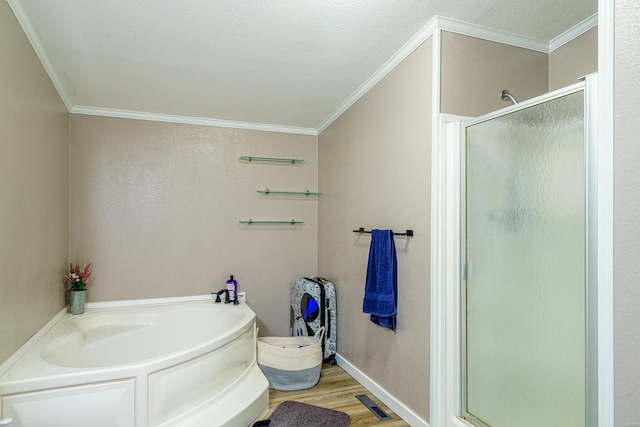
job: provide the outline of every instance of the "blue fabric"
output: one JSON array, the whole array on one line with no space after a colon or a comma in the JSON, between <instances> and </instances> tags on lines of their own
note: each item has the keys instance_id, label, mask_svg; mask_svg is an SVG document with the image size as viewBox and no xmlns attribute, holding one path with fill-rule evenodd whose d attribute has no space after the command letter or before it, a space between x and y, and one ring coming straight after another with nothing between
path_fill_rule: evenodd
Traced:
<instances>
[{"instance_id":1,"label":"blue fabric","mask_svg":"<svg viewBox=\"0 0 640 427\"><path fill-rule=\"evenodd\" d=\"M373 229L371 233L371 243L368 262L363 305L363 312L371 315L371 321L380 326L396 331L397 297L397 260L392 230L381 230Z\"/></svg>"},{"instance_id":2,"label":"blue fabric","mask_svg":"<svg viewBox=\"0 0 640 427\"><path fill-rule=\"evenodd\" d=\"M315 313L315 315L317 315L319 311L319 307L317 303L314 298L310 298L307 303L306 310L305 308L305 313L303 316L304 320L309 321Z\"/></svg>"}]
</instances>

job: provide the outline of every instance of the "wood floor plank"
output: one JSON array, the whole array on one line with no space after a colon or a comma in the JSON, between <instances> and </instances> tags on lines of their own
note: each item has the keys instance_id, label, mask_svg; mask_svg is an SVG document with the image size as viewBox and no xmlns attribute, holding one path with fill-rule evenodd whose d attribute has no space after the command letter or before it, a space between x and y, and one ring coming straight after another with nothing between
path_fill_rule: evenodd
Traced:
<instances>
[{"instance_id":1,"label":"wood floor plank","mask_svg":"<svg viewBox=\"0 0 640 427\"><path fill-rule=\"evenodd\" d=\"M289 391L270 390L270 397L268 415L270 415L281 402L292 400L344 412L351 416L351 427L366 427L373 426L396 427L405 427L409 425L392 411L352 377L337 365L323 364L319 383L312 389ZM381 421L355 397L363 394L369 396L376 404L394 419Z\"/></svg>"}]
</instances>

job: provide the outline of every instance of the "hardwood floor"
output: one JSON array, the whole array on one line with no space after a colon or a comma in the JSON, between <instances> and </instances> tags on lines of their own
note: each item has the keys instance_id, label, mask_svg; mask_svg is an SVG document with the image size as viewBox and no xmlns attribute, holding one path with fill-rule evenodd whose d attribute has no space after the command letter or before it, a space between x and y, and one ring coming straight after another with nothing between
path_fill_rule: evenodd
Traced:
<instances>
[{"instance_id":1,"label":"hardwood floor","mask_svg":"<svg viewBox=\"0 0 640 427\"><path fill-rule=\"evenodd\" d=\"M270 396L268 414L272 413L277 406L284 401L293 400L344 412L350 415L351 419L350 426L359 427L373 426L400 427L410 426L383 404L377 398L337 365L323 364L319 384L309 390L287 391L270 390ZM375 402L380 408L394 418L390 420L381 421L354 396L365 394Z\"/></svg>"}]
</instances>

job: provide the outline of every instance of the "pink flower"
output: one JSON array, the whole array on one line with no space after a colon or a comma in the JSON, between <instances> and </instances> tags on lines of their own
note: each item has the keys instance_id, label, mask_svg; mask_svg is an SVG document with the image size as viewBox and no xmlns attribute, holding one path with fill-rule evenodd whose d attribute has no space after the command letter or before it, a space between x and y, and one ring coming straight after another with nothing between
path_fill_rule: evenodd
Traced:
<instances>
[{"instance_id":1,"label":"pink flower","mask_svg":"<svg viewBox=\"0 0 640 427\"><path fill-rule=\"evenodd\" d=\"M70 282L72 290L76 291L81 290L85 290L90 278L91 274L91 270L92 264L90 263L85 266L81 267L70 262L69 273L64 276L66 280Z\"/></svg>"}]
</instances>

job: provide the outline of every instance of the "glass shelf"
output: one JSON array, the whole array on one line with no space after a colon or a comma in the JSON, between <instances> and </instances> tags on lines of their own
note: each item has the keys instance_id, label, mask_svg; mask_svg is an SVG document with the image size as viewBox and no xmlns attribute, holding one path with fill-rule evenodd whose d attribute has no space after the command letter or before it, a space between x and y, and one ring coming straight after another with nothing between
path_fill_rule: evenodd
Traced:
<instances>
[{"instance_id":1,"label":"glass shelf","mask_svg":"<svg viewBox=\"0 0 640 427\"><path fill-rule=\"evenodd\" d=\"M240 156L238 160L250 162L254 161L263 162L285 163L292 164L301 164L305 161L301 159L281 158L260 157L254 156Z\"/></svg>"},{"instance_id":2,"label":"glass shelf","mask_svg":"<svg viewBox=\"0 0 640 427\"><path fill-rule=\"evenodd\" d=\"M271 190L267 188L268 189L262 190L257 190L258 193L269 195L268 194L292 195L301 195L312 196L310 195L317 196L318 196L322 193L316 192L310 192L309 190L301 191L281 191Z\"/></svg>"},{"instance_id":3,"label":"glass shelf","mask_svg":"<svg viewBox=\"0 0 640 427\"><path fill-rule=\"evenodd\" d=\"M246 220L240 220L239 223L248 225L259 224L284 224L293 225L304 224L304 221L292 219L290 220L257 220L250 219Z\"/></svg>"}]
</instances>

